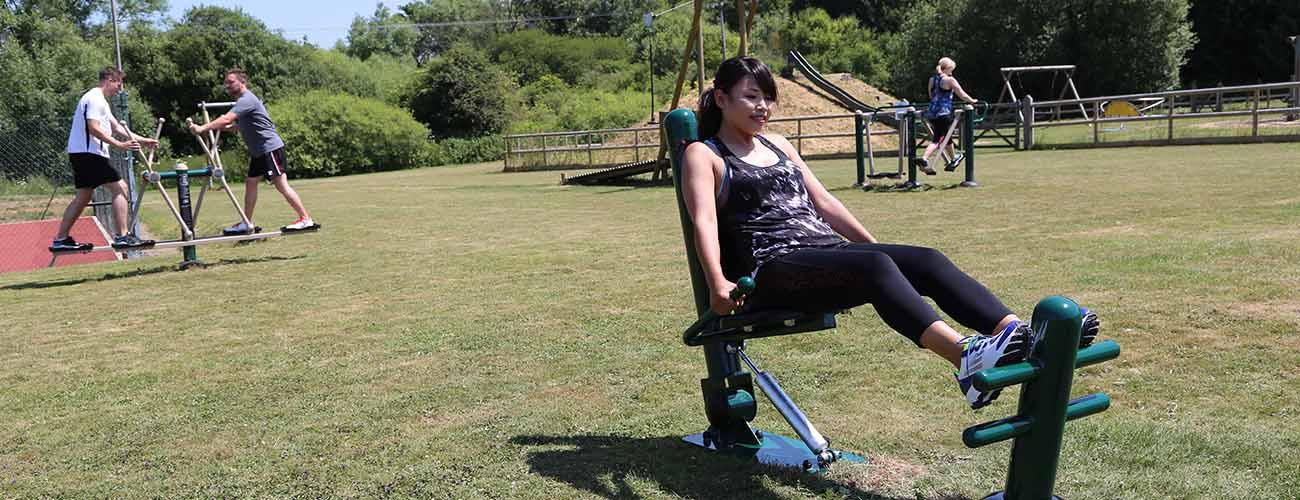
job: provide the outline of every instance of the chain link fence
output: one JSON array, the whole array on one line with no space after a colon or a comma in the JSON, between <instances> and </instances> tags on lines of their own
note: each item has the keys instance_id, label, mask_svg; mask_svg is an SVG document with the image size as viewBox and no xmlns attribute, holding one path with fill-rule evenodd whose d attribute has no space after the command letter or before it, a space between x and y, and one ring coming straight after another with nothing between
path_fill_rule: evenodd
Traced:
<instances>
[{"instance_id":1,"label":"chain link fence","mask_svg":"<svg viewBox=\"0 0 1300 500\"><path fill-rule=\"evenodd\" d=\"M0 109L0 223L59 218L75 192L71 167L68 160L67 145L73 109L59 110L38 117L16 112L5 102ZM133 175L133 158L124 151L111 148L111 163L128 185L132 194L137 188ZM95 210L95 214L111 233L116 233L108 206L100 204L110 202L107 191L101 188L96 192L92 206ZM125 122L128 118L128 94L122 92L110 99L115 117Z\"/></svg>"}]
</instances>

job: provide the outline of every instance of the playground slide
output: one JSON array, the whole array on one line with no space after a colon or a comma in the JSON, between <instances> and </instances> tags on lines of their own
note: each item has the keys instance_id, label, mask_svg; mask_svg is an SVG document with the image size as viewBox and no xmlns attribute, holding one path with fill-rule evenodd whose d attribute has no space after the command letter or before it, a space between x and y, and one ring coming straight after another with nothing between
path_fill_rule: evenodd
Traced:
<instances>
[{"instance_id":1,"label":"playground slide","mask_svg":"<svg viewBox=\"0 0 1300 500\"><path fill-rule=\"evenodd\" d=\"M874 113L877 109L857 99L846 91L828 81L814 68L808 62L798 51L793 50L789 51L789 61L820 89L835 98L843 105L850 109L867 113ZM877 115L876 120L892 127L897 127L897 119L891 114L884 113Z\"/></svg>"}]
</instances>

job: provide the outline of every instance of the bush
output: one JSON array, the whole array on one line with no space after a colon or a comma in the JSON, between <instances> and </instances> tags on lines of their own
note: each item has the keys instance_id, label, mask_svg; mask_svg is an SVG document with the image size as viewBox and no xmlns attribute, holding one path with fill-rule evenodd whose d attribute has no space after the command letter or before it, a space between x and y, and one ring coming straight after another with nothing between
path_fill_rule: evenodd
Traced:
<instances>
[{"instance_id":1,"label":"bush","mask_svg":"<svg viewBox=\"0 0 1300 500\"><path fill-rule=\"evenodd\" d=\"M634 90L607 91L589 88L569 87L554 76L547 75L532 84L523 88L520 93L528 107L510 124L509 133L546 132L560 130L583 130L626 127L644 120L650 115L648 94Z\"/></svg>"},{"instance_id":2,"label":"bush","mask_svg":"<svg viewBox=\"0 0 1300 500\"><path fill-rule=\"evenodd\" d=\"M332 176L429 166L435 162L434 151L427 139L427 131L404 110L377 100L313 90L305 94L284 99L270 106L268 111L275 121L280 134L288 146L294 173L304 177Z\"/></svg>"},{"instance_id":3,"label":"bush","mask_svg":"<svg viewBox=\"0 0 1300 500\"><path fill-rule=\"evenodd\" d=\"M314 90L327 90L380 100L393 105L399 105L401 92L410 86L419 71L413 62L406 63L385 54L377 54L364 61L346 55L340 52L304 48L308 57L299 62L298 77L286 93L291 95Z\"/></svg>"},{"instance_id":4,"label":"bush","mask_svg":"<svg viewBox=\"0 0 1300 500\"><path fill-rule=\"evenodd\" d=\"M884 51L877 35L871 31L860 27L858 20L853 15L832 19L826 11L819 8L810 8L801 11L793 17L782 33L782 39L789 49L799 50L817 70L826 73L850 72L870 83L880 84L886 76Z\"/></svg>"},{"instance_id":5,"label":"bush","mask_svg":"<svg viewBox=\"0 0 1300 500\"><path fill-rule=\"evenodd\" d=\"M476 138L453 138L437 141L438 154L438 164L457 164L476 163L492 161L499 161L504 157L505 145L504 138L498 135L489 135Z\"/></svg>"},{"instance_id":6,"label":"bush","mask_svg":"<svg viewBox=\"0 0 1300 500\"><path fill-rule=\"evenodd\" d=\"M435 137L477 137L502 131L507 123L514 96L513 83L509 76L493 65L483 53L467 45L458 45L429 62L404 100L416 119L427 125Z\"/></svg>"},{"instance_id":7,"label":"bush","mask_svg":"<svg viewBox=\"0 0 1300 500\"><path fill-rule=\"evenodd\" d=\"M518 74L520 85L527 85L547 75L553 75L568 84L599 80L606 75L618 73L628 64L634 50L623 40L616 37L591 37L577 38L556 36L537 30L526 30L500 36L491 47L491 56L500 66Z\"/></svg>"}]
</instances>

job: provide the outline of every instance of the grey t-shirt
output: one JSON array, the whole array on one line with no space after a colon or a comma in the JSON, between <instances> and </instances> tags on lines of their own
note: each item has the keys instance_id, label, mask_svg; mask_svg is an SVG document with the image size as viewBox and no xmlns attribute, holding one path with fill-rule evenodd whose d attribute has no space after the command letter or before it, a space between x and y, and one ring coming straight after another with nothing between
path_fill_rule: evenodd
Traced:
<instances>
[{"instance_id":1,"label":"grey t-shirt","mask_svg":"<svg viewBox=\"0 0 1300 500\"><path fill-rule=\"evenodd\" d=\"M239 130L250 155L255 158L266 154L284 146L284 142L278 134L275 126L262 102L249 90L245 90L240 96L231 110L237 117Z\"/></svg>"}]
</instances>

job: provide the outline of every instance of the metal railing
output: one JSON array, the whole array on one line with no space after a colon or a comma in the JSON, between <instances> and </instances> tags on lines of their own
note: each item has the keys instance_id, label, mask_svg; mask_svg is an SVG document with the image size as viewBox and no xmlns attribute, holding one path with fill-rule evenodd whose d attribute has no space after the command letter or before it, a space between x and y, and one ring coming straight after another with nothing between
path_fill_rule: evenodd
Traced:
<instances>
[{"instance_id":1,"label":"metal railing","mask_svg":"<svg viewBox=\"0 0 1300 500\"><path fill-rule=\"evenodd\" d=\"M505 135L505 172L518 171L575 168L598 168L653 159L660 149L659 127L654 126L644 127ZM813 158L849 158L855 156L854 113L833 114L775 118L769 121L770 129L785 136L802 156ZM848 139L839 148L821 148L805 156L805 141L818 141L828 139ZM804 132L808 123L843 120L843 127L837 124L832 127L842 132ZM895 130L880 127L871 131L872 136L897 135Z\"/></svg>"}]
</instances>

